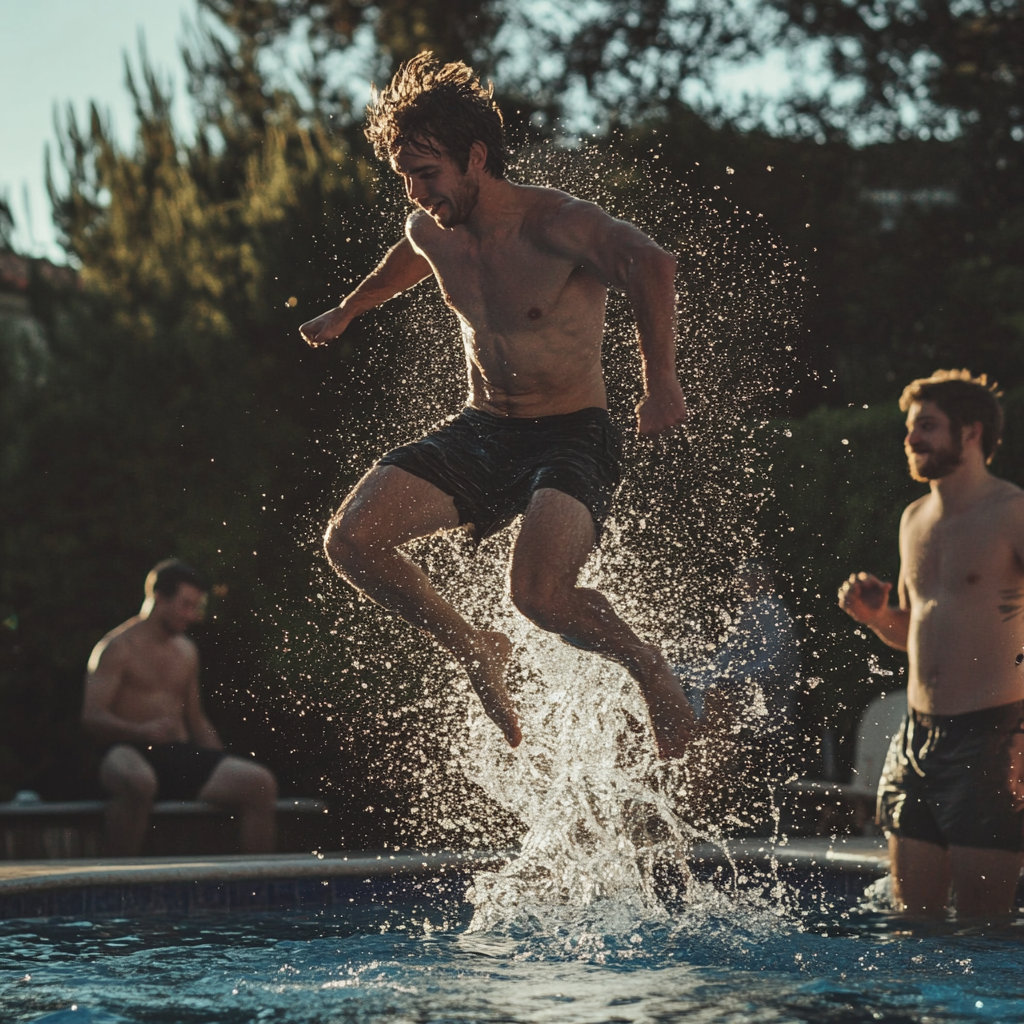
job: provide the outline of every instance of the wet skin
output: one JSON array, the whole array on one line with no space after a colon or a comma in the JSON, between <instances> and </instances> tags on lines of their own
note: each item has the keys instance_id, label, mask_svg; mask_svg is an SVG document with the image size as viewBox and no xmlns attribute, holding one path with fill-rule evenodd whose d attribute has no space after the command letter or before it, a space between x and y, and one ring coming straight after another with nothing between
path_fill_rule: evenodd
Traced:
<instances>
[{"instance_id":1,"label":"wet skin","mask_svg":"<svg viewBox=\"0 0 1024 1024\"><path fill-rule=\"evenodd\" d=\"M637 429L644 437L662 434L686 423L686 405L675 371L675 259L632 226L593 206L553 189L520 186L491 176L485 169L487 147L475 142L464 172L448 154L409 144L394 154L393 164L414 207L403 238L343 303L300 328L308 344L318 346L341 334L354 318L432 275L459 320L467 364L469 406L500 416L529 417L563 414L607 405L600 360L607 288L622 289L636 314L645 395L637 407ZM326 547L333 564L350 582L438 639L466 668L489 713L514 746L520 731L503 680L506 658L485 665L478 655L482 636L434 593L396 550L404 542L458 525L452 499L435 488L411 483L402 469L375 467L348 498L328 528ZM583 505L561 492L537 492L525 518L509 575L513 599L522 612L542 626L585 643L629 668L646 695L662 756L681 756L691 727L690 709L661 652L632 633L597 592L576 587L576 578L594 542L594 525ZM563 538L562 548L552 552L539 535L541 521ZM408 494L398 512L381 513L382 495Z\"/></svg>"},{"instance_id":2,"label":"wet skin","mask_svg":"<svg viewBox=\"0 0 1024 1024\"><path fill-rule=\"evenodd\" d=\"M885 642L908 653L908 698L911 706L925 714L955 715L1024 699L1024 676L1016 659L1024 644L1024 491L989 474L975 439L961 454L964 462L932 481L930 492L905 509L900 528L901 571L898 586L899 606L887 604L892 585L863 572L850 577L840 592L840 604L852 617L875 630ZM908 411L906 448L910 469L920 477L947 466L958 448L951 435L948 418L932 402L914 403Z\"/></svg>"}]
</instances>

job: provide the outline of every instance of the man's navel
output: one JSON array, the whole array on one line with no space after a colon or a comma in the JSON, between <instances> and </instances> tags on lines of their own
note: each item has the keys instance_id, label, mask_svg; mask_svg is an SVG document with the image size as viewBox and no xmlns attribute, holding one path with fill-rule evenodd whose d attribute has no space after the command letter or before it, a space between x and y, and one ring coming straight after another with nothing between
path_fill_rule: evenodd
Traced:
<instances>
[{"instance_id":1,"label":"man's navel","mask_svg":"<svg viewBox=\"0 0 1024 1024\"><path fill-rule=\"evenodd\" d=\"M533 321L538 320L542 316L542 312L540 308L536 307L531 307L527 312L527 318Z\"/></svg>"},{"instance_id":2,"label":"man's navel","mask_svg":"<svg viewBox=\"0 0 1024 1024\"><path fill-rule=\"evenodd\" d=\"M973 585L979 582L981 578L980 574L974 572L970 572L966 578L966 583L969 585Z\"/></svg>"}]
</instances>

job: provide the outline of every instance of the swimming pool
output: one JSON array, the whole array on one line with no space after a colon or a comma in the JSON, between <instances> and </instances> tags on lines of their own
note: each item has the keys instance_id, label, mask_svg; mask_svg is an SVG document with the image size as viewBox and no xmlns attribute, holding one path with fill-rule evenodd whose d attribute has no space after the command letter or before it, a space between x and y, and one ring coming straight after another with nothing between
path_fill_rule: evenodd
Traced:
<instances>
[{"instance_id":1,"label":"swimming pool","mask_svg":"<svg viewBox=\"0 0 1024 1024\"><path fill-rule=\"evenodd\" d=\"M67 1024L301 1022L521 1022L696 1021L709 1024L760 1024L764 1022L1018 1022L1024 1019L1024 920L1018 919L997 934L949 925L910 929L881 910L835 894L835 884L819 874L794 890L777 871L734 860L740 874L727 879L709 862L687 896L678 894L669 911L612 900L596 900L587 907L523 906L503 921L475 928L465 892L479 866L433 866L408 875L389 868L335 877L328 903L270 910L159 912L123 917L12 919L0 922L0 1005L4 1021Z\"/></svg>"}]
</instances>

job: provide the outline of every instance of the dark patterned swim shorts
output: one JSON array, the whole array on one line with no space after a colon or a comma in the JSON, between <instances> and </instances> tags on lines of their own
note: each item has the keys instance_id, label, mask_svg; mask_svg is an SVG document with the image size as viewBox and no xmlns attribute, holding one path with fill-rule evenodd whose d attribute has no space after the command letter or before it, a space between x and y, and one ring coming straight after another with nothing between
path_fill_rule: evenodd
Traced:
<instances>
[{"instance_id":1,"label":"dark patterned swim shorts","mask_svg":"<svg viewBox=\"0 0 1024 1024\"><path fill-rule=\"evenodd\" d=\"M477 541L496 533L524 511L536 489L551 488L566 493L589 508L598 535L621 478L621 434L603 408L587 408L568 414L534 418L503 417L468 408L440 428L418 441L397 448L380 458L379 465L394 465L424 479L453 497L462 525L470 525Z\"/></svg>"}]
</instances>

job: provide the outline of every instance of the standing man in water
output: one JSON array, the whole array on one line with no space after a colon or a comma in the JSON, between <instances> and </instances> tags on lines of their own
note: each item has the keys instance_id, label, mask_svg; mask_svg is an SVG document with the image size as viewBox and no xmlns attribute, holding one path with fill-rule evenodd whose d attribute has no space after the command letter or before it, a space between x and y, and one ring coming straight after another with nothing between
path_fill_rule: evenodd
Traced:
<instances>
[{"instance_id":1,"label":"standing man in water","mask_svg":"<svg viewBox=\"0 0 1024 1024\"><path fill-rule=\"evenodd\" d=\"M558 190L513 184L505 178L506 149L500 111L471 68L459 62L442 66L427 52L409 60L369 105L366 135L402 180L413 207L402 239L340 305L301 327L306 342L317 347L340 335L353 319L433 275L460 322L469 378L468 407L437 431L384 455L344 501L325 533L326 553L338 573L377 602L437 639L464 668L487 713L514 748L521 740L520 724L503 679L513 646L503 633L475 628L432 588L425 574L398 551L410 540L465 526L480 540L525 515L509 567L511 595L516 607L538 626L623 665L637 681L647 704L661 757L681 757L691 732L692 711L661 650L636 636L600 592L577 586L578 574L596 542L620 477L620 437L609 416L600 359L607 288L623 290L636 315L645 394L637 407L638 431L646 437L660 436L687 422L687 409L675 371L675 259L636 228Z\"/></svg>"},{"instance_id":2,"label":"standing man in water","mask_svg":"<svg viewBox=\"0 0 1024 1024\"><path fill-rule=\"evenodd\" d=\"M1012 908L1024 847L1024 491L987 470L1000 438L1003 412L985 377L974 378L966 371L937 371L932 377L912 382L904 391L899 406L907 415L906 451L912 478L929 483L930 492L906 508L900 525L899 605L887 603L891 585L863 572L851 576L838 592L841 607L892 647L909 652L908 714L891 746L879 788L879 819L888 833L895 899L905 913L934 917L944 915L952 887L959 916L1005 914Z\"/></svg>"}]
</instances>

